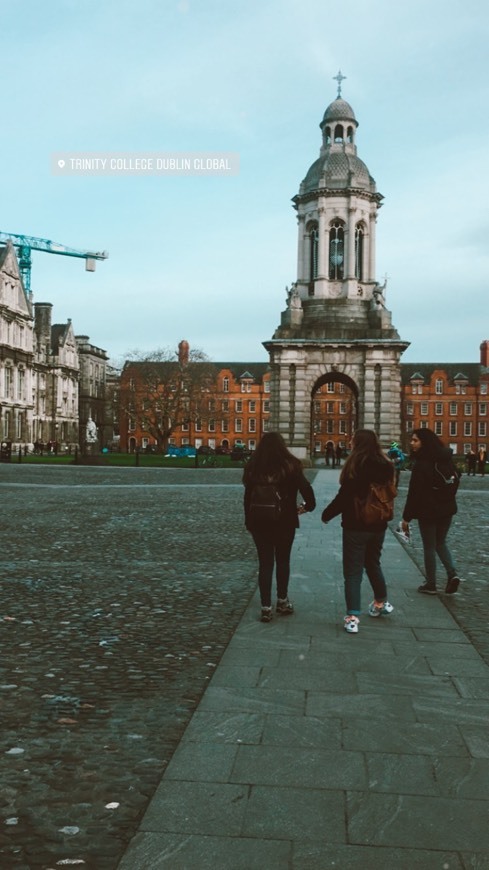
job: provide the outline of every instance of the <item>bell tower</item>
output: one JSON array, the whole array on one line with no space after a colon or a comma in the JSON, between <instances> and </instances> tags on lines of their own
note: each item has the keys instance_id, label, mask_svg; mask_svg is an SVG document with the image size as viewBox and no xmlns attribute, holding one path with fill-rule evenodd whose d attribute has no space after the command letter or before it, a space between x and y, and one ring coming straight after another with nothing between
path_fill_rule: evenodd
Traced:
<instances>
[{"instance_id":1,"label":"bell tower","mask_svg":"<svg viewBox=\"0 0 489 870\"><path fill-rule=\"evenodd\" d=\"M310 167L293 201L298 223L297 278L287 292L286 307L272 339L263 343L270 355L271 369L272 428L280 431L291 448L302 460L309 455L311 444L311 403L319 383L338 381L348 385L355 397L356 427L374 428L383 443L399 439L401 398L400 358L409 343L400 339L385 301L387 278L381 286L376 279L376 221L383 199L366 165L357 155L356 137L358 125L353 108L340 96L343 77L340 71L335 78L338 83L338 94L327 108L320 124L322 138L319 156Z\"/></svg>"}]
</instances>

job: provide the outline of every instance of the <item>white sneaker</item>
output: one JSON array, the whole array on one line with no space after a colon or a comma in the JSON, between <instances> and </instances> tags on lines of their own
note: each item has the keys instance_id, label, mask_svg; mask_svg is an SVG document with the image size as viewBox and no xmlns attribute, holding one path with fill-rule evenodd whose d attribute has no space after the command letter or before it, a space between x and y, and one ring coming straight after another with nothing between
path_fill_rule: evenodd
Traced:
<instances>
[{"instance_id":1,"label":"white sneaker","mask_svg":"<svg viewBox=\"0 0 489 870\"><path fill-rule=\"evenodd\" d=\"M349 633L358 633L359 629L359 620L357 616L351 615L347 615L344 619L344 629Z\"/></svg>"},{"instance_id":2,"label":"white sneaker","mask_svg":"<svg viewBox=\"0 0 489 870\"><path fill-rule=\"evenodd\" d=\"M379 605L374 601L369 605L368 612L371 617L378 617L383 615L387 615L393 612L394 608L388 601L384 602Z\"/></svg>"}]
</instances>

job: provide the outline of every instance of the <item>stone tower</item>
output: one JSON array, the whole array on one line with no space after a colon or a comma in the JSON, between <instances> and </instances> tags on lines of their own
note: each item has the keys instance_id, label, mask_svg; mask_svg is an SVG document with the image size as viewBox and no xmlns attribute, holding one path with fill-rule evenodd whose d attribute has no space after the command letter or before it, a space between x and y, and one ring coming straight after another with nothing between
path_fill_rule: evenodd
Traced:
<instances>
[{"instance_id":1,"label":"stone tower","mask_svg":"<svg viewBox=\"0 0 489 870\"><path fill-rule=\"evenodd\" d=\"M409 343L401 340L392 322L385 298L386 280L382 286L376 281L375 262L376 219L383 198L366 166L357 155L356 136L358 124L352 108L341 96L341 74L338 74L338 96L327 108L321 121L322 141L319 158L312 164L293 199L298 221L298 255L297 278L287 294L286 309L282 312L280 325L265 346L270 355L271 371L272 428L281 433L292 450L301 459L308 458L311 447L311 408L314 394L324 383L341 382L352 391L357 426L375 429L383 445L400 438L401 400L400 358Z\"/></svg>"}]
</instances>

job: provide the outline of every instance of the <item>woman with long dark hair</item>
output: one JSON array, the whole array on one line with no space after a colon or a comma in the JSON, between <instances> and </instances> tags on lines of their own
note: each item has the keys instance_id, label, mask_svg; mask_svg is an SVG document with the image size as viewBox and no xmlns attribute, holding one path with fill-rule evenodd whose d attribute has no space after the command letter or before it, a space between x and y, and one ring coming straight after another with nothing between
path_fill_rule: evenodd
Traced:
<instances>
[{"instance_id":1,"label":"woman with long dark hair","mask_svg":"<svg viewBox=\"0 0 489 870\"><path fill-rule=\"evenodd\" d=\"M394 485L394 465L383 453L375 432L367 429L358 429L352 438L352 450L340 473L340 489L336 497L322 512L322 522L327 523L337 515L342 514L343 568L346 608L344 627L348 633L357 633L359 628L359 617L361 613L361 583L365 569L375 597L368 610L369 616L376 617L390 614L394 609L387 599L387 588L380 560L387 523L386 519L380 519L372 524L365 521L359 514L358 506L367 496L371 484Z\"/></svg>"},{"instance_id":2,"label":"woman with long dark hair","mask_svg":"<svg viewBox=\"0 0 489 870\"><path fill-rule=\"evenodd\" d=\"M457 512L456 493L458 487L459 475L452 459L451 451L432 430L425 428L413 430L410 443L413 465L406 504L403 513L402 528L404 532L409 533L409 522L413 519L417 518L423 546L426 582L418 587L419 592L433 595L437 594L436 579L436 554L447 571L446 594L456 593L460 581L449 549L446 542L452 519Z\"/></svg>"},{"instance_id":3,"label":"woman with long dark hair","mask_svg":"<svg viewBox=\"0 0 489 870\"><path fill-rule=\"evenodd\" d=\"M299 525L298 515L315 509L316 503L312 487L304 476L301 463L288 449L282 436L274 431L263 435L252 457L245 467L243 477L245 489L244 498L245 525L252 535L257 551L259 562L258 582L261 600L261 622L270 622L272 618L272 603L271 598L273 571L275 565L276 573L277 598L276 613L283 615L293 614L294 607L288 598L288 590L290 571L290 555L296 529ZM303 499L303 503L297 506L298 491Z\"/></svg>"}]
</instances>

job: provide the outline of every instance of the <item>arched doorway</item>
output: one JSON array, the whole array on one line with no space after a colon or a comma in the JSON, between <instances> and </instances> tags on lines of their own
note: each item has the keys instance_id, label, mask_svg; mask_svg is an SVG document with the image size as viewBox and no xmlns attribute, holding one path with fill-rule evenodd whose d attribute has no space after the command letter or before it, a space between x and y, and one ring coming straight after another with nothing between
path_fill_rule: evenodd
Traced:
<instances>
[{"instance_id":1,"label":"arched doorway","mask_svg":"<svg viewBox=\"0 0 489 870\"><path fill-rule=\"evenodd\" d=\"M344 373L332 371L323 375L317 379L312 388L311 395L310 455L312 460L322 458L332 467L339 464L339 458L345 456L353 433L358 426L358 388L354 381Z\"/></svg>"}]
</instances>

